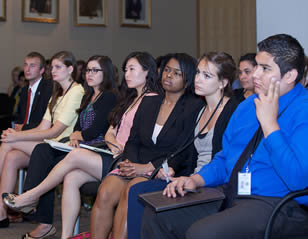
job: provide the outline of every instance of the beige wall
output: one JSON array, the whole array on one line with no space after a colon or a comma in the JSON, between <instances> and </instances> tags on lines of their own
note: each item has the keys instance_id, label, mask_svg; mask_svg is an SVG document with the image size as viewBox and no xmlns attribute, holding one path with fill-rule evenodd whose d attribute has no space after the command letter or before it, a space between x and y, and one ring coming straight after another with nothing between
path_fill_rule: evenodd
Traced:
<instances>
[{"instance_id":1,"label":"beige wall","mask_svg":"<svg viewBox=\"0 0 308 239\"><path fill-rule=\"evenodd\" d=\"M239 60L240 56L249 52L256 52L256 0L198 0L199 18L199 22L198 26L200 29L199 34L200 38L199 47L200 54L210 51L224 51L231 54L236 62Z\"/></svg>"},{"instance_id":2,"label":"beige wall","mask_svg":"<svg viewBox=\"0 0 308 239\"><path fill-rule=\"evenodd\" d=\"M154 57L171 52L184 52L196 56L197 48L196 44L197 40L196 25L196 0L152 0L152 28L150 29L119 27L119 0L108 0L108 27L78 27L74 26L73 8L74 0L60 0L60 5L59 24L54 24L23 22L21 20L21 0L7 0L7 18L6 22L0 22L0 50L1 54L0 75L0 91L5 92L9 84L10 78L10 70L17 65L23 65L23 59L26 54L31 51L40 51L46 58L50 58L55 52L62 50L70 50L79 58L85 59L94 54L104 54L110 56L115 64L119 67L127 54L135 50L146 50L153 54Z\"/></svg>"}]
</instances>

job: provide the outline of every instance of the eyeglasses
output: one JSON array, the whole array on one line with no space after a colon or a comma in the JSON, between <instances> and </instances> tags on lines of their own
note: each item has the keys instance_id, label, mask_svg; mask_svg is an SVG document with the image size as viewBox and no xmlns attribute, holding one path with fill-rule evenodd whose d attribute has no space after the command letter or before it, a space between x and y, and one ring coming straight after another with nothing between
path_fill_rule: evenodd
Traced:
<instances>
[{"instance_id":1,"label":"eyeglasses","mask_svg":"<svg viewBox=\"0 0 308 239\"><path fill-rule=\"evenodd\" d=\"M90 74L91 73L96 74L100 71L104 71L101 69L94 68L90 69L92 68L87 68L86 70L85 68L85 73Z\"/></svg>"}]
</instances>

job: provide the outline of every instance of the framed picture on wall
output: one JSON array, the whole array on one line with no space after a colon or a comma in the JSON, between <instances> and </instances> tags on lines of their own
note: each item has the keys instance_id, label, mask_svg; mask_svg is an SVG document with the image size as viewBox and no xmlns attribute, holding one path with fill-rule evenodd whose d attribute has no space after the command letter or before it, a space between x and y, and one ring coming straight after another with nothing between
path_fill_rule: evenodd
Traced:
<instances>
[{"instance_id":1,"label":"framed picture on wall","mask_svg":"<svg viewBox=\"0 0 308 239\"><path fill-rule=\"evenodd\" d=\"M0 0L0 21L5 21L6 19L6 0Z\"/></svg>"},{"instance_id":2,"label":"framed picture on wall","mask_svg":"<svg viewBox=\"0 0 308 239\"><path fill-rule=\"evenodd\" d=\"M58 23L59 7L59 0L22 0L22 20L25 21L35 22L54 23Z\"/></svg>"},{"instance_id":3,"label":"framed picture on wall","mask_svg":"<svg viewBox=\"0 0 308 239\"><path fill-rule=\"evenodd\" d=\"M121 26L136 27L143 27L150 28L151 26L151 0L121 0L120 15Z\"/></svg>"},{"instance_id":4,"label":"framed picture on wall","mask_svg":"<svg viewBox=\"0 0 308 239\"><path fill-rule=\"evenodd\" d=\"M75 25L78 26L107 26L107 15L108 11L107 6L107 0L75 0Z\"/></svg>"}]
</instances>

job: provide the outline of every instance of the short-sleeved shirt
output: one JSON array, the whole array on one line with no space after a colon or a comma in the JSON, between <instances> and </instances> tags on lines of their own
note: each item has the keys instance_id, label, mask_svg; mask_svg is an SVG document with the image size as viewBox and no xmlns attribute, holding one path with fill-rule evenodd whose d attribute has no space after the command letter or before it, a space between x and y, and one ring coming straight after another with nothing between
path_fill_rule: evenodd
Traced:
<instances>
[{"instance_id":1,"label":"short-sleeved shirt","mask_svg":"<svg viewBox=\"0 0 308 239\"><path fill-rule=\"evenodd\" d=\"M54 107L53 111L53 122L54 124L57 120L58 121L62 123L67 126L68 126L59 136L53 139L53 140L57 140L57 141L65 137L68 137L72 133L78 117L78 115L76 111L80 106L82 98L84 94L84 90L82 86L79 84L77 85L72 87L65 95L58 98L57 102ZM43 118L43 119L47 120L51 122L51 115L48 107L47 109Z\"/></svg>"}]
</instances>

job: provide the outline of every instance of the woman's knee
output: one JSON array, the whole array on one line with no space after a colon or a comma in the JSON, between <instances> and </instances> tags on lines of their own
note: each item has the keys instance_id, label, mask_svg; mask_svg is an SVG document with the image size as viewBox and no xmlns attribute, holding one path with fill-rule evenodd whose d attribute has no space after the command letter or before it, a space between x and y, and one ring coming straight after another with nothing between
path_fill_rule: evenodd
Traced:
<instances>
[{"instance_id":1,"label":"woman's knee","mask_svg":"<svg viewBox=\"0 0 308 239\"><path fill-rule=\"evenodd\" d=\"M18 170L18 169L26 167L28 163L28 157L27 157L24 155L22 155L15 151L10 151L6 156L4 161L4 165L3 167L7 170L11 169L14 170Z\"/></svg>"},{"instance_id":2,"label":"woman's knee","mask_svg":"<svg viewBox=\"0 0 308 239\"><path fill-rule=\"evenodd\" d=\"M7 151L12 149L11 144L12 143L8 143L2 142L0 147L0 151Z\"/></svg>"},{"instance_id":3,"label":"woman's knee","mask_svg":"<svg viewBox=\"0 0 308 239\"><path fill-rule=\"evenodd\" d=\"M64 158L65 162L72 164L77 166L78 165L78 161L80 160L87 159L88 161L88 158L86 150L79 148L75 148L77 149L74 149L68 153L66 157Z\"/></svg>"},{"instance_id":4,"label":"woman's knee","mask_svg":"<svg viewBox=\"0 0 308 239\"><path fill-rule=\"evenodd\" d=\"M103 182L99 187L96 199L96 203L103 206L109 204L113 205L117 205L121 194L124 188L112 182L112 180L107 180L110 182Z\"/></svg>"},{"instance_id":5,"label":"woman's knee","mask_svg":"<svg viewBox=\"0 0 308 239\"><path fill-rule=\"evenodd\" d=\"M80 177L80 171L82 170L74 170L65 175L63 181L63 186L66 188L77 187L77 188L81 187L84 183L84 180L81 180Z\"/></svg>"}]
</instances>

